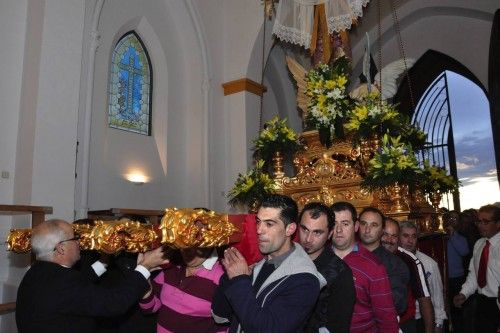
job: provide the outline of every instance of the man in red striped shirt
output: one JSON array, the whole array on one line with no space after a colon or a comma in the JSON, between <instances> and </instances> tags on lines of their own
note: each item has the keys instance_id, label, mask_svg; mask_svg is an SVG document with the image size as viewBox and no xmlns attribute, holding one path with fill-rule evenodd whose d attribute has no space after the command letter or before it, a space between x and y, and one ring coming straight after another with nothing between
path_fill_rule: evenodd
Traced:
<instances>
[{"instance_id":1,"label":"man in red striped shirt","mask_svg":"<svg viewBox=\"0 0 500 333\"><path fill-rule=\"evenodd\" d=\"M389 280L384 266L372 253L356 242L355 235L359 227L355 208L349 202L338 202L330 206L335 216L335 223L333 236L334 252L348 264L352 270L356 291L356 298L350 332L355 333L370 333L375 332L394 333L399 331L396 311L394 305Z\"/></svg>"}]
</instances>

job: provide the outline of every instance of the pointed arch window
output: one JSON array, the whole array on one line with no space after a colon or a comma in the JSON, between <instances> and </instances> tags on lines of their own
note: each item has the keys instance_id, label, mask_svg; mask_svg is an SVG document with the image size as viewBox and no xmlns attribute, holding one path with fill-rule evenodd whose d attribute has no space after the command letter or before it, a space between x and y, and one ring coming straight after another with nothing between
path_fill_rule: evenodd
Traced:
<instances>
[{"instance_id":1,"label":"pointed arch window","mask_svg":"<svg viewBox=\"0 0 500 333\"><path fill-rule=\"evenodd\" d=\"M133 30L123 35L117 43L113 51L111 63L109 87L108 94L109 94L108 121L109 127L128 131L151 136L152 107L152 69L150 59L146 49L139 36Z\"/></svg>"},{"instance_id":2,"label":"pointed arch window","mask_svg":"<svg viewBox=\"0 0 500 333\"><path fill-rule=\"evenodd\" d=\"M453 199L453 209L477 208L483 205L494 201L498 196L498 189L492 132L489 114L490 109L488 100L482 89L472 81L462 75L446 70L439 75L428 88L421 98L413 115L413 123L419 125L428 135L428 144L421 153L420 158L429 160L432 164L446 167L455 178L460 179L462 184L459 193L445 199L442 203L450 208L450 200Z\"/></svg>"}]
</instances>

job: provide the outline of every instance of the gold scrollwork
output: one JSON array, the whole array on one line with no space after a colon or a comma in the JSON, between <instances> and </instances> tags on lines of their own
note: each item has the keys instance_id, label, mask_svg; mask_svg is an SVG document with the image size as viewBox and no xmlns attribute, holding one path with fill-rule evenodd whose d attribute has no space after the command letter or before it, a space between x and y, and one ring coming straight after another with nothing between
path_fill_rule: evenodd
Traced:
<instances>
[{"instance_id":1,"label":"gold scrollwork","mask_svg":"<svg viewBox=\"0 0 500 333\"><path fill-rule=\"evenodd\" d=\"M223 245L228 243L231 235L239 230L229 221L227 214L218 214L212 211L206 211L202 209L182 209L170 208L165 210L165 214L161 222L160 229L162 234L161 243L176 248L199 247L211 247Z\"/></svg>"},{"instance_id":2,"label":"gold scrollwork","mask_svg":"<svg viewBox=\"0 0 500 333\"><path fill-rule=\"evenodd\" d=\"M95 250L111 254L123 251L134 253L147 251L157 247L161 244L175 248L204 247L215 247L225 245L238 240L236 236L239 232L239 228L231 222L227 214L220 214L202 209L187 209L167 208L160 226L141 223L129 220L109 221L95 221L94 225L82 224L73 224L73 229L80 237L80 249ZM19 253L29 252L31 248L31 229L12 229L6 242L8 250Z\"/></svg>"}]
</instances>

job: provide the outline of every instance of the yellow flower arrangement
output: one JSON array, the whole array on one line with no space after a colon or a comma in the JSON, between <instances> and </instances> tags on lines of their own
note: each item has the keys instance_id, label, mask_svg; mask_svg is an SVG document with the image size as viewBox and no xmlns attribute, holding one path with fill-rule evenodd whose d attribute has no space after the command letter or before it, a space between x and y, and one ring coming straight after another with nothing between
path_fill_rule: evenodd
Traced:
<instances>
[{"instance_id":1,"label":"yellow flower arrangement","mask_svg":"<svg viewBox=\"0 0 500 333\"><path fill-rule=\"evenodd\" d=\"M372 190L385 187L396 183L405 184L412 186L419 180L422 171L419 166L418 161L410 145L400 142L401 137L393 138L386 134L382 137L382 145L380 149L368 163L368 168L366 176L362 184L366 188Z\"/></svg>"},{"instance_id":2,"label":"yellow flower arrangement","mask_svg":"<svg viewBox=\"0 0 500 333\"><path fill-rule=\"evenodd\" d=\"M254 147L255 155L264 160L268 161L276 151L280 151L284 154L292 154L301 148L297 133L287 125L287 119L280 120L278 116L275 117L266 123L258 138L254 140Z\"/></svg>"},{"instance_id":3,"label":"yellow flower arrangement","mask_svg":"<svg viewBox=\"0 0 500 333\"><path fill-rule=\"evenodd\" d=\"M275 193L276 191L276 186L273 179L267 174L263 172L264 162L263 160L257 160L254 168L250 170L245 174L240 173L233 187L228 193L229 203L232 207L239 205L246 205L250 206L256 202L261 200L265 195Z\"/></svg>"},{"instance_id":4,"label":"yellow flower arrangement","mask_svg":"<svg viewBox=\"0 0 500 333\"><path fill-rule=\"evenodd\" d=\"M352 104L352 101L346 91L348 83L348 60L344 57L340 57L330 66L325 64L321 64L316 68L309 71L306 76L307 87L306 94L309 98L308 110L305 121L308 126L319 130L322 142L328 146L331 141L333 133L338 132L343 130L341 121L346 115ZM321 131L328 133L327 137L321 137Z\"/></svg>"},{"instance_id":5,"label":"yellow flower arrangement","mask_svg":"<svg viewBox=\"0 0 500 333\"><path fill-rule=\"evenodd\" d=\"M401 140L408 143L416 150L423 148L426 138L426 134L415 126L410 124L409 118L398 112L395 106L383 100L380 100L380 96L378 92L372 92L356 104L347 117L345 128L353 134L353 138L355 142L373 137L375 135L380 137L387 133L391 136L401 136Z\"/></svg>"},{"instance_id":6,"label":"yellow flower arrangement","mask_svg":"<svg viewBox=\"0 0 500 333\"><path fill-rule=\"evenodd\" d=\"M424 160L424 166L422 176L422 180L420 183L421 188L426 194L437 193L443 194L455 191L459 188L460 184L453 176L447 174L447 172L445 168L433 165L431 166L428 160Z\"/></svg>"}]
</instances>

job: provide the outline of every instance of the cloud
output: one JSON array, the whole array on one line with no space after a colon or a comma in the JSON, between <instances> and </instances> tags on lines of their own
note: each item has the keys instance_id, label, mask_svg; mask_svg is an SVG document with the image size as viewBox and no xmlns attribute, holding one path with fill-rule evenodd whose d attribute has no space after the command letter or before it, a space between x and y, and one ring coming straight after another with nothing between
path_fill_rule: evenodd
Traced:
<instances>
[{"instance_id":1,"label":"cloud","mask_svg":"<svg viewBox=\"0 0 500 333\"><path fill-rule=\"evenodd\" d=\"M495 168L495 162L493 157L494 155L493 142L491 137L487 138L481 138L474 136L469 136L464 140L455 141L455 147L458 173L460 178L467 177L474 177L485 176L487 172Z\"/></svg>"},{"instance_id":2,"label":"cloud","mask_svg":"<svg viewBox=\"0 0 500 333\"><path fill-rule=\"evenodd\" d=\"M457 163L457 170L465 170L469 169L474 166L469 164L458 162Z\"/></svg>"},{"instance_id":3,"label":"cloud","mask_svg":"<svg viewBox=\"0 0 500 333\"><path fill-rule=\"evenodd\" d=\"M477 164L479 163L479 159L475 156L464 156L461 158L467 162L471 162L473 164Z\"/></svg>"},{"instance_id":4,"label":"cloud","mask_svg":"<svg viewBox=\"0 0 500 333\"><path fill-rule=\"evenodd\" d=\"M465 187L472 184L493 183L497 183L497 179L496 174L492 174L494 175L483 175L472 177L468 177L460 178L459 180L462 185L462 187Z\"/></svg>"},{"instance_id":5,"label":"cloud","mask_svg":"<svg viewBox=\"0 0 500 333\"><path fill-rule=\"evenodd\" d=\"M497 201L500 196L500 192L497 181L496 177L477 177L466 179L467 178L460 179L463 185L459 188L460 196L461 210L471 208L478 208L486 204L489 204Z\"/></svg>"},{"instance_id":6,"label":"cloud","mask_svg":"<svg viewBox=\"0 0 500 333\"><path fill-rule=\"evenodd\" d=\"M496 178L497 174L497 170L496 169L492 169L486 172L487 177L488 176L495 176Z\"/></svg>"}]
</instances>

